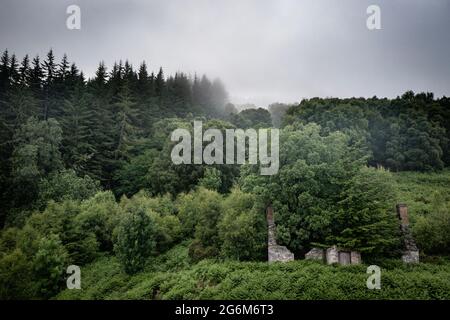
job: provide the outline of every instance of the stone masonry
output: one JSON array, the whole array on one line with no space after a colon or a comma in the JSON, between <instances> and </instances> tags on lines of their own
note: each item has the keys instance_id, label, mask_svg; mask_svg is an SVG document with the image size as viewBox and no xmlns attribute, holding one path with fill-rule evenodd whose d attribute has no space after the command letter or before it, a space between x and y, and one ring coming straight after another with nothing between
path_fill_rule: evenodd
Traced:
<instances>
[{"instance_id":1,"label":"stone masonry","mask_svg":"<svg viewBox=\"0 0 450 320\"><path fill-rule=\"evenodd\" d=\"M333 246L325 250L318 248L312 248L309 252L305 254L305 259L317 260L322 262L326 261L327 264L333 264L335 263L343 265L356 264L361 264L361 257L360 253L356 251L352 251L339 248L337 246Z\"/></svg>"},{"instance_id":2,"label":"stone masonry","mask_svg":"<svg viewBox=\"0 0 450 320\"><path fill-rule=\"evenodd\" d=\"M276 238L276 227L274 221L273 212L273 208L269 205L267 208L267 212L268 236L268 261L271 262L279 261L281 262L294 261L294 254L287 249L287 247L283 246L277 245Z\"/></svg>"},{"instance_id":3,"label":"stone masonry","mask_svg":"<svg viewBox=\"0 0 450 320\"><path fill-rule=\"evenodd\" d=\"M339 252L336 246L332 246L326 250L326 260L327 264L339 263Z\"/></svg>"},{"instance_id":4,"label":"stone masonry","mask_svg":"<svg viewBox=\"0 0 450 320\"><path fill-rule=\"evenodd\" d=\"M321 261L323 262L325 257L324 252L324 250L319 248L312 248L309 252L305 254L305 259L310 260L316 260Z\"/></svg>"},{"instance_id":5,"label":"stone masonry","mask_svg":"<svg viewBox=\"0 0 450 320\"><path fill-rule=\"evenodd\" d=\"M403 253L402 258L403 262L408 263L419 263L419 250L412 235L411 231L409 227L409 220L407 208L406 204L398 204L396 208L397 208L397 214L400 221L400 228L403 235L404 243L404 247L405 249Z\"/></svg>"}]
</instances>

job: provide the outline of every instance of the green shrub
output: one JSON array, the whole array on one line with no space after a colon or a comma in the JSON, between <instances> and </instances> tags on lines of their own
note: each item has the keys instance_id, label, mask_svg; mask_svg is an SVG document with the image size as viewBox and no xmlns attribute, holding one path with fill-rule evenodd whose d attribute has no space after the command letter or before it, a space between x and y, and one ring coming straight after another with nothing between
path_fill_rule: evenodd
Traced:
<instances>
[{"instance_id":1,"label":"green shrub","mask_svg":"<svg viewBox=\"0 0 450 320\"><path fill-rule=\"evenodd\" d=\"M238 189L233 189L230 195L223 202L224 211L218 226L221 243L221 253L223 257L241 260L245 260L260 259L265 257L266 240L266 235L267 231L264 212L260 212L255 206L255 196L245 193Z\"/></svg>"},{"instance_id":2,"label":"green shrub","mask_svg":"<svg viewBox=\"0 0 450 320\"><path fill-rule=\"evenodd\" d=\"M119 222L122 211L116 202L114 195L111 191L105 191L103 192L99 192L93 197L81 203L80 213L76 217L76 223L81 228L87 232L92 232L95 236L96 239L99 244L99 250L104 251L113 252L113 231Z\"/></svg>"},{"instance_id":3,"label":"green shrub","mask_svg":"<svg viewBox=\"0 0 450 320\"><path fill-rule=\"evenodd\" d=\"M439 200L440 199L435 199L434 205L431 214L418 216L413 228L413 233L419 247L421 249L428 254L450 254L450 202L446 203Z\"/></svg>"},{"instance_id":4,"label":"green shrub","mask_svg":"<svg viewBox=\"0 0 450 320\"><path fill-rule=\"evenodd\" d=\"M51 235L47 237L41 238L38 245L38 249L33 260L33 267L35 280L37 284L40 296L48 298L60 291L65 283L63 276L69 264L68 261L68 254L57 235Z\"/></svg>"},{"instance_id":5,"label":"green shrub","mask_svg":"<svg viewBox=\"0 0 450 320\"><path fill-rule=\"evenodd\" d=\"M217 191L221 190L220 189L222 184L221 173L218 169L214 168L211 168L207 167L204 172L204 176L200 179L199 178L199 183L198 185L210 190Z\"/></svg>"},{"instance_id":6,"label":"green shrub","mask_svg":"<svg viewBox=\"0 0 450 320\"><path fill-rule=\"evenodd\" d=\"M218 230L218 223L221 217L223 208L222 203L223 197L215 191L208 190L202 187L188 194L181 195L178 200L179 217L182 224L185 237L189 238L194 237L195 240L191 243L191 247L189 251L192 258L197 261L209 257L217 256L220 251L220 242Z\"/></svg>"},{"instance_id":7,"label":"green shrub","mask_svg":"<svg viewBox=\"0 0 450 320\"><path fill-rule=\"evenodd\" d=\"M141 207L135 211L125 214L122 219L118 227L117 234L117 238L114 246L115 252L119 260L122 264L126 273L131 274L138 272L143 268L146 260L153 252L156 246L155 235L155 225L153 220L146 213Z\"/></svg>"},{"instance_id":8,"label":"green shrub","mask_svg":"<svg viewBox=\"0 0 450 320\"><path fill-rule=\"evenodd\" d=\"M0 300L30 299L34 297L34 289L32 264L23 252L19 249L15 249L14 251L4 255L0 258Z\"/></svg>"},{"instance_id":9,"label":"green shrub","mask_svg":"<svg viewBox=\"0 0 450 320\"><path fill-rule=\"evenodd\" d=\"M169 196L150 198L146 192L141 191L129 199L126 197L122 197L120 204L121 208L126 212L132 212L138 210L144 210L151 218L154 221L155 229L156 250L160 253L167 251L171 246L182 238L182 227L178 217L174 214L175 210L175 207Z\"/></svg>"},{"instance_id":10,"label":"green shrub","mask_svg":"<svg viewBox=\"0 0 450 320\"><path fill-rule=\"evenodd\" d=\"M46 203L50 200L57 202L69 199L76 200L85 200L95 195L100 190L100 186L99 182L94 180L90 176L78 177L74 170L62 170L64 171L57 172L50 175L46 179L42 179L38 186L39 191L37 203L40 208L45 207Z\"/></svg>"}]
</instances>

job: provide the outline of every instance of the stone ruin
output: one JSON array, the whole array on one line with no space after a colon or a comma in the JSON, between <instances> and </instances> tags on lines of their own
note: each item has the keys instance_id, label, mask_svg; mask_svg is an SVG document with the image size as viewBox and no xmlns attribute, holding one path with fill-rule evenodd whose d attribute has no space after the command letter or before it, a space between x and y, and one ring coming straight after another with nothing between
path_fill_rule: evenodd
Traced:
<instances>
[{"instance_id":1,"label":"stone ruin","mask_svg":"<svg viewBox=\"0 0 450 320\"><path fill-rule=\"evenodd\" d=\"M268 262L274 262L278 261L282 262L293 261L294 259L294 254L290 251L289 251L287 247L278 245L276 241L276 227L274 221L273 212L273 208L269 205L267 208L267 212L268 236Z\"/></svg>"},{"instance_id":2,"label":"stone ruin","mask_svg":"<svg viewBox=\"0 0 450 320\"><path fill-rule=\"evenodd\" d=\"M404 242L404 249L402 257L403 262L408 263L419 263L419 251L411 232L409 225L409 220L407 208L406 204L399 204L396 206L398 218L400 219L400 228L403 236Z\"/></svg>"},{"instance_id":3,"label":"stone ruin","mask_svg":"<svg viewBox=\"0 0 450 320\"><path fill-rule=\"evenodd\" d=\"M305 255L305 259L317 260L328 264L332 264L336 263L342 265L360 264L362 262L360 252L334 246L327 249L313 248ZM404 241L404 249L402 257L402 261L406 263L419 263L419 250L412 235L409 225L409 221L407 207L404 203L396 205L398 218L400 219L400 227ZM274 221L272 206L267 206L268 238L268 261L271 262L278 261L285 262L294 260L294 254L285 247L277 244L276 239L276 227Z\"/></svg>"},{"instance_id":4,"label":"stone ruin","mask_svg":"<svg viewBox=\"0 0 450 320\"><path fill-rule=\"evenodd\" d=\"M312 248L309 252L305 254L305 259L316 260L323 262L326 261L327 264L331 264L336 263L341 265L360 264L361 262L361 256L359 252L355 251L348 250L341 248L336 247L338 246L333 246L325 250L318 248Z\"/></svg>"}]
</instances>

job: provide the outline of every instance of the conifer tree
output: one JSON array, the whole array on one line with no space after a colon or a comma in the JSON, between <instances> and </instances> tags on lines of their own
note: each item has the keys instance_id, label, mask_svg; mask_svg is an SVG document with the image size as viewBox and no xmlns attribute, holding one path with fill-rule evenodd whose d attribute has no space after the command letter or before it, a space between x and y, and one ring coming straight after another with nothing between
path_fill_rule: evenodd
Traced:
<instances>
[{"instance_id":1,"label":"conifer tree","mask_svg":"<svg viewBox=\"0 0 450 320\"><path fill-rule=\"evenodd\" d=\"M89 101L91 97L86 93L83 82L78 82L72 92L69 98L65 100L63 111L63 116L61 122L61 126L63 130L63 158L68 166L76 171L80 175L90 174L88 164L96 150L92 144L92 132L96 125L94 114L94 110L90 108Z\"/></svg>"},{"instance_id":2,"label":"conifer tree","mask_svg":"<svg viewBox=\"0 0 450 320\"><path fill-rule=\"evenodd\" d=\"M22 86L29 86L30 82L30 74L31 72L30 67L30 63L28 53L23 59L21 65L19 69L19 84Z\"/></svg>"},{"instance_id":3,"label":"conifer tree","mask_svg":"<svg viewBox=\"0 0 450 320\"><path fill-rule=\"evenodd\" d=\"M43 81L44 74L42 69L39 56L36 56L33 60L33 66L31 71L30 72L30 86L35 93L36 94L40 94L42 89Z\"/></svg>"},{"instance_id":4,"label":"conifer tree","mask_svg":"<svg viewBox=\"0 0 450 320\"><path fill-rule=\"evenodd\" d=\"M17 59L14 53L11 57L10 62L10 71L9 69L10 82L14 85L19 83L19 77L20 79L18 67L19 68Z\"/></svg>"},{"instance_id":5,"label":"conifer tree","mask_svg":"<svg viewBox=\"0 0 450 320\"><path fill-rule=\"evenodd\" d=\"M9 65L10 61L9 54L8 50L5 50L2 55L0 59L0 96L5 93L8 88L10 84L10 78L9 73L10 75Z\"/></svg>"},{"instance_id":6,"label":"conifer tree","mask_svg":"<svg viewBox=\"0 0 450 320\"><path fill-rule=\"evenodd\" d=\"M128 159L130 155L130 151L137 137L137 129L136 124L138 117L138 110L136 109L136 105L132 96L128 81L125 80L117 97L117 101L114 105L116 118L116 146L114 154L114 160L121 160Z\"/></svg>"},{"instance_id":7,"label":"conifer tree","mask_svg":"<svg viewBox=\"0 0 450 320\"><path fill-rule=\"evenodd\" d=\"M91 129L91 134L88 140L95 152L86 165L86 169L94 178L99 179L107 187L111 180L111 174L113 169L115 141L114 132L115 125L112 108L110 104L111 94L108 84L117 73L118 65L115 64L111 73L111 77L109 80L106 65L102 61L98 67L94 78L88 84L90 98L90 106L96 124Z\"/></svg>"},{"instance_id":8,"label":"conifer tree","mask_svg":"<svg viewBox=\"0 0 450 320\"><path fill-rule=\"evenodd\" d=\"M138 86L137 84L138 91L137 93L141 101L142 102L151 97L152 95L151 81L147 70L147 66L145 62L146 61L142 62L142 63L139 68L138 77Z\"/></svg>"},{"instance_id":9,"label":"conifer tree","mask_svg":"<svg viewBox=\"0 0 450 320\"><path fill-rule=\"evenodd\" d=\"M165 96L166 86L165 80L164 77L164 73L162 67L161 67L156 77L155 82L155 91L157 97L162 98Z\"/></svg>"},{"instance_id":10,"label":"conifer tree","mask_svg":"<svg viewBox=\"0 0 450 320\"><path fill-rule=\"evenodd\" d=\"M45 76L44 81L44 112L43 117L45 121L54 114L52 108L54 104L54 81L56 70L55 58L52 50L50 50L47 55L47 59L43 62L44 76Z\"/></svg>"}]
</instances>

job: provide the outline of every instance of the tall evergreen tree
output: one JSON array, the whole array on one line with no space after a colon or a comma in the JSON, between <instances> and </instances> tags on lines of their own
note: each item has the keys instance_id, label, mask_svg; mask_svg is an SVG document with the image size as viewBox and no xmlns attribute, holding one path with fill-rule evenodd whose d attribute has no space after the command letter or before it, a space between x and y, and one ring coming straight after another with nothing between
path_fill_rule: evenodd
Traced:
<instances>
[{"instance_id":1,"label":"tall evergreen tree","mask_svg":"<svg viewBox=\"0 0 450 320\"><path fill-rule=\"evenodd\" d=\"M30 78L31 74L30 63L28 53L23 59L21 65L19 69L19 84L22 86L29 86L30 84Z\"/></svg>"},{"instance_id":2,"label":"tall evergreen tree","mask_svg":"<svg viewBox=\"0 0 450 320\"><path fill-rule=\"evenodd\" d=\"M30 72L30 86L36 94L40 94L42 89L43 83L44 74L41 65L39 56L36 56L33 60L32 66L33 65L32 69Z\"/></svg>"},{"instance_id":3,"label":"tall evergreen tree","mask_svg":"<svg viewBox=\"0 0 450 320\"><path fill-rule=\"evenodd\" d=\"M10 84L10 72L9 67L10 59L8 50L5 50L2 55L0 59L0 97L7 90Z\"/></svg>"},{"instance_id":4,"label":"tall evergreen tree","mask_svg":"<svg viewBox=\"0 0 450 320\"><path fill-rule=\"evenodd\" d=\"M156 77L155 82L155 92L158 97L163 98L165 95L166 89L166 85L165 81L164 74L162 67L161 67Z\"/></svg>"},{"instance_id":5,"label":"tall evergreen tree","mask_svg":"<svg viewBox=\"0 0 450 320\"><path fill-rule=\"evenodd\" d=\"M44 76L45 76L44 81L44 108L43 117L45 121L54 114L52 108L54 104L54 85L56 70L55 58L52 50L50 50L47 55L47 59L43 62Z\"/></svg>"},{"instance_id":6,"label":"tall evergreen tree","mask_svg":"<svg viewBox=\"0 0 450 320\"><path fill-rule=\"evenodd\" d=\"M10 62L10 71L9 69L10 82L14 85L19 83L19 79L20 77L19 72L18 68L19 70L18 62L16 57L14 53L11 57Z\"/></svg>"},{"instance_id":7,"label":"tall evergreen tree","mask_svg":"<svg viewBox=\"0 0 450 320\"><path fill-rule=\"evenodd\" d=\"M82 176L89 173L88 163L96 151L91 141L92 133L96 125L94 111L90 106L90 96L86 93L83 82L78 82L72 92L69 98L65 100L63 111L63 116L61 122L61 126L63 130L63 138L62 142L63 158L67 166L73 169Z\"/></svg>"},{"instance_id":8,"label":"tall evergreen tree","mask_svg":"<svg viewBox=\"0 0 450 320\"><path fill-rule=\"evenodd\" d=\"M87 141L93 148L95 152L86 165L86 170L95 178L100 180L106 186L110 185L111 176L114 166L114 155L115 141L114 132L115 124L113 111L110 104L111 96L111 91L109 87L107 70L103 61L98 66L94 79L89 81L90 107L92 110L95 121L95 125L91 129L91 135ZM113 77L117 76L118 65L115 64L111 73L109 82Z\"/></svg>"},{"instance_id":9,"label":"tall evergreen tree","mask_svg":"<svg viewBox=\"0 0 450 320\"><path fill-rule=\"evenodd\" d=\"M137 137L138 129L136 125L138 118L138 111L131 92L128 81L125 80L117 97L117 101L114 105L116 118L116 146L114 154L114 158L117 160L124 160L130 158L130 151Z\"/></svg>"}]
</instances>

